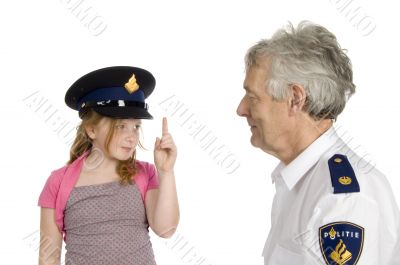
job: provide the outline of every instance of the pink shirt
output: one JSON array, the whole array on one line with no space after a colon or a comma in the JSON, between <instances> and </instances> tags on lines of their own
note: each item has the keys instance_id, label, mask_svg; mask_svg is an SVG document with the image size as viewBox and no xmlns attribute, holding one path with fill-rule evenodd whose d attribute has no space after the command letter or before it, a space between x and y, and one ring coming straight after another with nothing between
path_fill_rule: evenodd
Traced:
<instances>
[{"instance_id":1,"label":"pink shirt","mask_svg":"<svg viewBox=\"0 0 400 265\"><path fill-rule=\"evenodd\" d=\"M86 158L89 153L89 150L79 157L72 163L61 168L53 171L48 178L39 198L38 205L45 208L55 208L55 221L59 230L64 236L65 241L64 218L64 212L69 196L79 177L83 165ZM159 184L157 172L154 165L146 162L137 161L138 169L138 173L135 177L135 182L141 193L142 200L145 201L145 197L147 190L151 189L158 188Z\"/></svg>"}]
</instances>

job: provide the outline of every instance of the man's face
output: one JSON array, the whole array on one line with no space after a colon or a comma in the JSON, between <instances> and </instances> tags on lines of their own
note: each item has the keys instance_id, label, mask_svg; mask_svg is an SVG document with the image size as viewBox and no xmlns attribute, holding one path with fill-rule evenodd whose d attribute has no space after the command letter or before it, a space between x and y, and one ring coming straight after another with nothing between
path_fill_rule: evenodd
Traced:
<instances>
[{"instance_id":1,"label":"man's face","mask_svg":"<svg viewBox=\"0 0 400 265\"><path fill-rule=\"evenodd\" d=\"M259 65L252 67L247 71L244 83L244 88L246 92L237 109L237 114L242 117L246 118L252 132L251 141L252 145L259 148L268 153L276 153L280 148L285 138L284 136L290 131L290 122L288 112L289 110L287 101L275 102L267 92L266 82L268 78L267 74L269 69L269 63L267 61Z\"/></svg>"}]
</instances>

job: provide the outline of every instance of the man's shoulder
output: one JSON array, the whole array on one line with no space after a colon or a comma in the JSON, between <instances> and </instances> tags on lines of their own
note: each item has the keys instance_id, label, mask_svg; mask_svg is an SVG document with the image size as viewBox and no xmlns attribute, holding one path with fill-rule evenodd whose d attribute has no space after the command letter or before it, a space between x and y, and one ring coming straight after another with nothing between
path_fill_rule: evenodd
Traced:
<instances>
[{"instance_id":1,"label":"man's shoulder","mask_svg":"<svg viewBox=\"0 0 400 265\"><path fill-rule=\"evenodd\" d=\"M326 176L325 180L327 184L332 186L332 193L336 194L347 193L362 193L369 196L371 195L389 190L391 191L390 186L384 174L376 168L376 164L367 155L361 156L345 145L340 148L334 148L325 154L321 159L320 163L325 164Z\"/></svg>"},{"instance_id":2,"label":"man's shoulder","mask_svg":"<svg viewBox=\"0 0 400 265\"><path fill-rule=\"evenodd\" d=\"M345 154L336 153L328 159L327 163L328 163L329 172L332 188L333 186L333 193L337 194L338 193L353 193L360 192L360 186L357 177L353 168L353 166Z\"/></svg>"}]
</instances>

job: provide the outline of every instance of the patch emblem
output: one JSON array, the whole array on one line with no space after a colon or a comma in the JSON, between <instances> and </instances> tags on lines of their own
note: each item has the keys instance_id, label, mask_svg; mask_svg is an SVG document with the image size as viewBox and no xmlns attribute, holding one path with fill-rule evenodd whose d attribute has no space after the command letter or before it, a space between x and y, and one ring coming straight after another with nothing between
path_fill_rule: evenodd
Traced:
<instances>
[{"instance_id":1,"label":"patch emblem","mask_svg":"<svg viewBox=\"0 0 400 265\"><path fill-rule=\"evenodd\" d=\"M335 222L322 226L319 230L319 238L322 255L327 265L356 265L361 255L364 241L364 228L358 225L348 222Z\"/></svg>"}]
</instances>

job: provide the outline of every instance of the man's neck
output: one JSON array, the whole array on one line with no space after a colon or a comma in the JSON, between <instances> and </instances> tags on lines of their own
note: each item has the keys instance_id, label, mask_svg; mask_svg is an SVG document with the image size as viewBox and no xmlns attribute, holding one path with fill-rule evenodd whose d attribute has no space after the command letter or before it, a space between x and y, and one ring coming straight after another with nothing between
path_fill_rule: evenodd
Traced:
<instances>
[{"instance_id":1,"label":"man's neck","mask_svg":"<svg viewBox=\"0 0 400 265\"><path fill-rule=\"evenodd\" d=\"M322 120L320 121L312 121L307 123L296 130L294 130L287 142L287 147L278 154L277 153L277 157L286 165L287 165L291 162L299 155L310 145L330 128L332 127L332 120Z\"/></svg>"}]
</instances>

